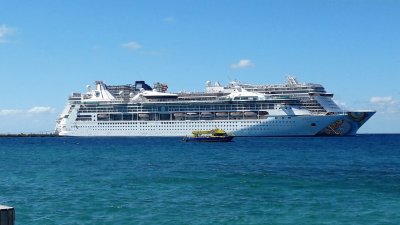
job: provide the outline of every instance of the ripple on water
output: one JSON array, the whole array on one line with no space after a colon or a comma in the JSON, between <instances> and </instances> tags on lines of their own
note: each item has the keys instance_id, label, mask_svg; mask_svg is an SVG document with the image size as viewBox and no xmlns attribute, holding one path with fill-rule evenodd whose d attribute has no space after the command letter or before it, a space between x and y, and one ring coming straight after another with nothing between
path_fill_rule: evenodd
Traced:
<instances>
[{"instance_id":1,"label":"ripple on water","mask_svg":"<svg viewBox=\"0 0 400 225\"><path fill-rule=\"evenodd\" d=\"M346 138L239 138L231 143L184 143L175 138L18 138L0 139L0 175L2 179L0 186L0 203L16 207L18 224L197 224L400 224L399 212L400 204L400 135L365 135Z\"/></svg>"}]
</instances>

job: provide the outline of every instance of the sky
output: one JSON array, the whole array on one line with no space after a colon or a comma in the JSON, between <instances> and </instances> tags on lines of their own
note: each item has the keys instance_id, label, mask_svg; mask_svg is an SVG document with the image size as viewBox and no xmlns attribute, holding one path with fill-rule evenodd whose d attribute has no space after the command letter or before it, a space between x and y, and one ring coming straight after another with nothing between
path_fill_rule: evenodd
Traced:
<instances>
[{"instance_id":1,"label":"sky","mask_svg":"<svg viewBox=\"0 0 400 225\"><path fill-rule=\"evenodd\" d=\"M207 0L156 1L152 0L134 1L77 0L67 1L48 0L34 1L16 1L0 0L0 133L50 132L54 130L55 121L65 106L68 96L73 92L84 92L86 85L100 79L109 84L128 84L138 80L144 80L150 84L157 82L167 83L171 92L204 90L206 80L217 81L223 84L236 80L246 83L261 84L284 84L287 75L295 76L299 81L322 84L327 91L335 94L334 100L345 109L369 109L378 111L359 131L359 133L400 133L400 1L392 0L372 1L364 0L328 1Z\"/></svg>"}]
</instances>

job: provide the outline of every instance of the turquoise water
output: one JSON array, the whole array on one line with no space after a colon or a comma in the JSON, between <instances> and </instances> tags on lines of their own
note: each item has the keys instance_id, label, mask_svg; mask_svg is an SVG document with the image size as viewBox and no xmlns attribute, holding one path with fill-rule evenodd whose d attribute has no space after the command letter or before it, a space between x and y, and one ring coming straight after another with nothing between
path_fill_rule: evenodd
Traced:
<instances>
[{"instance_id":1,"label":"turquoise water","mask_svg":"<svg viewBox=\"0 0 400 225\"><path fill-rule=\"evenodd\" d=\"M0 138L0 204L16 207L16 225L71 224L400 224L400 135L362 135L354 137L330 138L237 138L231 143L184 143L178 138Z\"/></svg>"}]
</instances>

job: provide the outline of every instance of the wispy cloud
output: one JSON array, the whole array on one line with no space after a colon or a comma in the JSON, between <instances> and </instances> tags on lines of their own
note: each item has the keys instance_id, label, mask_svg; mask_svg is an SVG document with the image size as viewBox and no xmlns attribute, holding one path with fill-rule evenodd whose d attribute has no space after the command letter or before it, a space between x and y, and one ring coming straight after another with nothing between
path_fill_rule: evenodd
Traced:
<instances>
[{"instance_id":1,"label":"wispy cloud","mask_svg":"<svg viewBox=\"0 0 400 225\"><path fill-rule=\"evenodd\" d=\"M15 109L0 109L0 116L11 116L23 113L23 110Z\"/></svg>"},{"instance_id":2,"label":"wispy cloud","mask_svg":"<svg viewBox=\"0 0 400 225\"><path fill-rule=\"evenodd\" d=\"M394 104L396 102L393 98L392 96L387 96L383 97L371 97L370 102L370 103L375 104L381 105Z\"/></svg>"},{"instance_id":3,"label":"wispy cloud","mask_svg":"<svg viewBox=\"0 0 400 225\"><path fill-rule=\"evenodd\" d=\"M165 55L165 54L164 50L155 50L147 49L142 49L143 47L139 43L135 41L132 41L127 43L121 44L121 47L127 49L131 51L135 51L139 54L145 55L156 56L160 56Z\"/></svg>"},{"instance_id":4,"label":"wispy cloud","mask_svg":"<svg viewBox=\"0 0 400 225\"><path fill-rule=\"evenodd\" d=\"M134 41L132 41L127 43L121 44L121 47L131 50L136 50L141 48L142 46L138 43Z\"/></svg>"},{"instance_id":5,"label":"wispy cloud","mask_svg":"<svg viewBox=\"0 0 400 225\"><path fill-rule=\"evenodd\" d=\"M47 113L51 113L55 112L55 109L51 107L47 106L35 106L30 109L26 110L18 109L0 109L0 116L7 116L32 115L42 114Z\"/></svg>"},{"instance_id":6,"label":"wispy cloud","mask_svg":"<svg viewBox=\"0 0 400 225\"><path fill-rule=\"evenodd\" d=\"M254 66L254 63L250 61L252 60L246 59L241 59L238 63L234 64L231 65L231 68L236 69L241 69L250 67Z\"/></svg>"},{"instance_id":7,"label":"wispy cloud","mask_svg":"<svg viewBox=\"0 0 400 225\"><path fill-rule=\"evenodd\" d=\"M32 108L27 111L28 113L33 114L45 113L49 113L54 112L54 108L50 107L46 106L48 107L38 106L36 106Z\"/></svg>"},{"instance_id":8,"label":"wispy cloud","mask_svg":"<svg viewBox=\"0 0 400 225\"><path fill-rule=\"evenodd\" d=\"M49 106L35 106L30 108L24 109L0 109L0 121L1 119L0 128L0 133L32 133L52 132L54 128L54 119L56 118L57 114L56 110Z\"/></svg>"},{"instance_id":9,"label":"wispy cloud","mask_svg":"<svg viewBox=\"0 0 400 225\"><path fill-rule=\"evenodd\" d=\"M171 16L169 16L165 18L164 19L163 21L167 23L174 23L175 22L175 18Z\"/></svg>"},{"instance_id":10,"label":"wispy cloud","mask_svg":"<svg viewBox=\"0 0 400 225\"><path fill-rule=\"evenodd\" d=\"M387 119L390 118L395 117L399 118L400 112L400 101L395 99L391 96L387 96L379 97L381 96L370 97L370 105L373 109L377 111L377 116L379 115L383 115L388 116Z\"/></svg>"},{"instance_id":11,"label":"wispy cloud","mask_svg":"<svg viewBox=\"0 0 400 225\"><path fill-rule=\"evenodd\" d=\"M8 26L4 24L0 25L0 43L4 43L9 42L7 38L9 36L13 35L15 31L15 29Z\"/></svg>"}]
</instances>

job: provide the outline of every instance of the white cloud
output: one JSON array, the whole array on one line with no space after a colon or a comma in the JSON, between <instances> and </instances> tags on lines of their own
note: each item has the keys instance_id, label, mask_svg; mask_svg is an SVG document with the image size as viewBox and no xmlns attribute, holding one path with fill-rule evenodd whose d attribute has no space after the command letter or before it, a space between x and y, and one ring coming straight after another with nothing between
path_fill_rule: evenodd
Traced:
<instances>
[{"instance_id":1,"label":"white cloud","mask_svg":"<svg viewBox=\"0 0 400 225\"><path fill-rule=\"evenodd\" d=\"M370 107L377 111L377 117L381 116L385 116L387 120L393 117L400 118L400 101L397 100L391 96L387 96L381 97L377 96L375 97L371 97L370 102Z\"/></svg>"},{"instance_id":2,"label":"white cloud","mask_svg":"<svg viewBox=\"0 0 400 225\"><path fill-rule=\"evenodd\" d=\"M250 62L252 61L248 59L241 59L238 63L234 64L231 65L231 68L236 69L241 69L254 66L254 63Z\"/></svg>"},{"instance_id":3,"label":"white cloud","mask_svg":"<svg viewBox=\"0 0 400 225\"><path fill-rule=\"evenodd\" d=\"M54 112L54 108L48 107L36 106L32 108L27 111L27 112L32 114L47 113Z\"/></svg>"},{"instance_id":4,"label":"white cloud","mask_svg":"<svg viewBox=\"0 0 400 225\"><path fill-rule=\"evenodd\" d=\"M2 38L8 35L10 35L14 32L13 29L3 24L3 25L0 26L0 38Z\"/></svg>"},{"instance_id":5,"label":"white cloud","mask_svg":"<svg viewBox=\"0 0 400 225\"><path fill-rule=\"evenodd\" d=\"M393 98L394 97L388 96L384 96L386 97L371 97L370 102L370 103L374 104L383 105L390 104L394 104L395 102Z\"/></svg>"},{"instance_id":6,"label":"white cloud","mask_svg":"<svg viewBox=\"0 0 400 225\"><path fill-rule=\"evenodd\" d=\"M53 132L54 130L55 120L57 115L54 109L50 107L43 107L37 106L30 109L0 109L0 120L1 118L0 127L0 133L34 133Z\"/></svg>"},{"instance_id":7,"label":"white cloud","mask_svg":"<svg viewBox=\"0 0 400 225\"><path fill-rule=\"evenodd\" d=\"M11 116L19 114L23 112L22 110L14 109L0 109L0 116Z\"/></svg>"},{"instance_id":8,"label":"white cloud","mask_svg":"<svg viewBox=\"0 0 400 225\"><path fill-rule=\"evenodd\" d=\"M5 38L8 36L12 35L14 33L14 29L9 27L4 24L0 25L0 43L4 43L9 41Z\"/></svg>"},{"instance_id":9,"label":"white cloud","mask_svg":"<svg viewBox=\"0 0 400 225\"><path fill-rule=\"evenodd\" d=\"M52 113L56 110L55 109L51 107L35 106L28 110L16 109L0 109L0 116L14 116L38 114L47 113Z\"/></svg>"},{"instance_id":10,"label":"white cloud","mask_svg":"<svg viewBox=\"0 0 400 225\"><path fill-rule=\"evenodd\" d=\"M126 43L125 43L121 45L122 47L128 49L132 50L136 50L142 47L141 45L134 41Z\"/></svg>"},{"instance_id":11,"label":"white cloud","mask_svg":"<svg viewBox=\"0 0 400 225\"><path fill-rule=\"evenodd\" d=\"M175 20L174 17L169 16L169 17L164 18L164 22L168 23L172 23L176 21Z\"/></svg>"}]
</instances>

